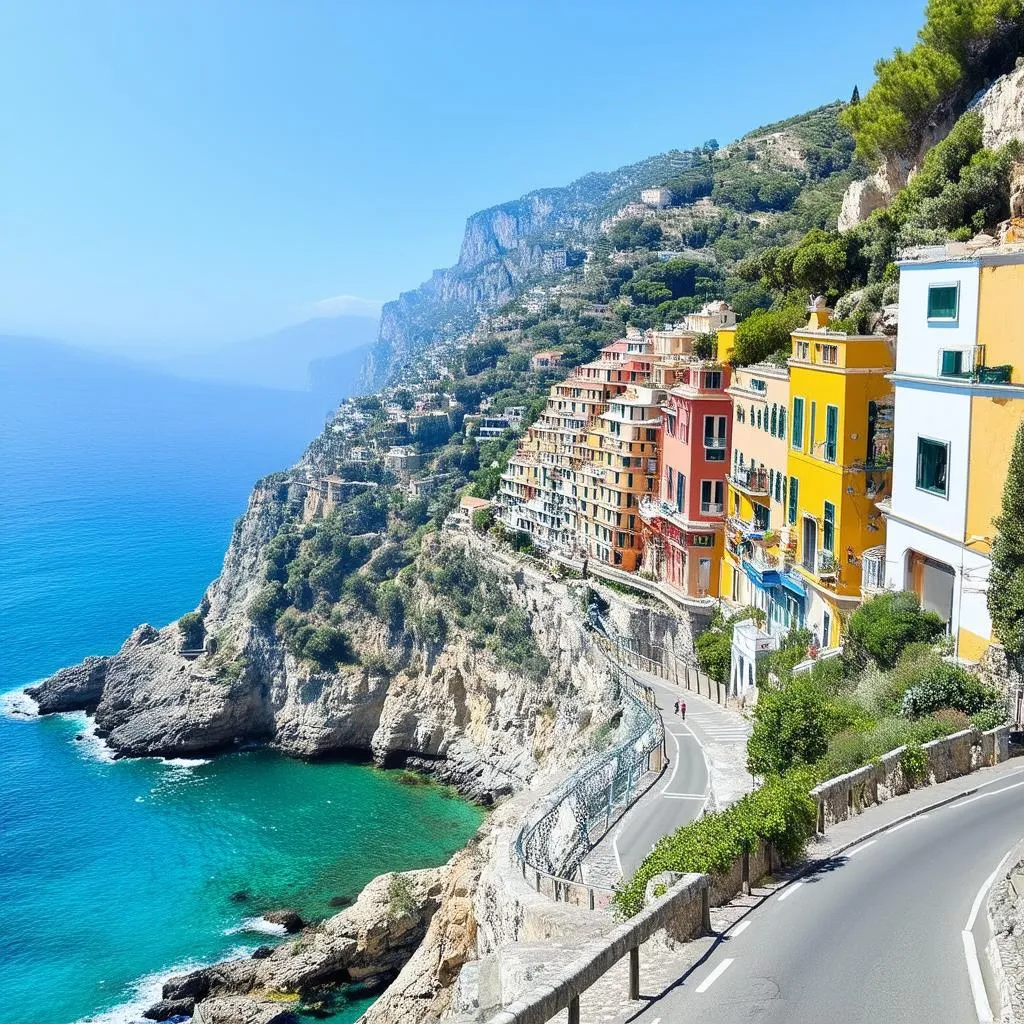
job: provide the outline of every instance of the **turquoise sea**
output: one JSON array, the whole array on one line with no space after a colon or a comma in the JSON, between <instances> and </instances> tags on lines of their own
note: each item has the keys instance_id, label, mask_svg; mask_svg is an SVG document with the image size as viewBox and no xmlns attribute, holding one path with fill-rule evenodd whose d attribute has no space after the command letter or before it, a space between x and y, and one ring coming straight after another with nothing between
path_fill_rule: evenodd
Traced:
<instances>
[{"instance_id":1,"label":"turquoise sea","mask_svg":"<svg viewBox=\"0 0 1024 1024\"><path fill-rule=\"evenodd\" d=\"M165 974L276 939L253 929L258 912L288 905L310 916L327 916L331 897L352 897L378 872L440 863L465 841L481 821L480 812L432 787L402 787L391 774L347 763L305 765L256 749L202 762L110 761L80 715L42 719L19 715L16 693L0 717L0 949L5 1024L64 1024L132 1021L156 997ZM327 412L306 395L185 382L54 346L6 344L0 339L0 691L9 693L85 655L111 652L141 620L161 626L194 606L217 568L254 479L294 461ZM339 1006L335 1021L354 1021L366 1001Z\"/></svg>"}]
</instances>

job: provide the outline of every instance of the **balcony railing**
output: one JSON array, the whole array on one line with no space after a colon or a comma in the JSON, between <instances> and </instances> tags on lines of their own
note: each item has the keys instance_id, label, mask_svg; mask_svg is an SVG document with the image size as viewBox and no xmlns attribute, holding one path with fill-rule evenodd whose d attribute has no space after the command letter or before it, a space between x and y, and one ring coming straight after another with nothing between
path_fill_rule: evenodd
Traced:
<instances>
[{"instance_id":1,"label":"balcony railing","mask_svg":"<svg viewBox=\"0 0 1024 1024\"><path fill-rule=\"evenodd\" d=\"M724 450L727 446L727 440L723 437L717 437L705 435L704 438L704 448L707 450Z\"/></svg>"},{"instance_id":2,"label":"balcony railing","mask_svg":"<svg viewBox=\"0 0 1024 1024\"><path fill-rule=\"evenodd\" d=\"M701 514L706 516L721 515L723 511L723 503L705 502L702 501L700 505Z\"/></svg>"},{"instance_id":3,"label":"balcony railing","mask_svg":"<svg viewBox=\"0 0 1024 1024\"><path fill-rule=\"evenodd\" d=\"M805 571L822 579L835 578L838 573L838 561L833 553L825 550L818 550L816 553L812 551L805 554L801 564Z\"/></svg>"},{"instance_id":4,"label":"balcony railing","mask_svg":"<svg viewBox=\"0 0 1024 1024\"><path fill-rule=\"evenodd\" d=\"M769 479L769 473L767 469L762 467L738 467L731 475L731 480L734 485L748 492L766 495L770 494Z\"/></svg>"},{"instance_id":5,"label":"balcony railing","mask_svg":"<svg viewBox=\"0 0 1024 1024\"><path fill-rule=\"evenodd\" d=\"M862 591L870 593L876 593L885 589L885 546L879 546L865 551L862 556Z\"/></svg>"}]
</instances>

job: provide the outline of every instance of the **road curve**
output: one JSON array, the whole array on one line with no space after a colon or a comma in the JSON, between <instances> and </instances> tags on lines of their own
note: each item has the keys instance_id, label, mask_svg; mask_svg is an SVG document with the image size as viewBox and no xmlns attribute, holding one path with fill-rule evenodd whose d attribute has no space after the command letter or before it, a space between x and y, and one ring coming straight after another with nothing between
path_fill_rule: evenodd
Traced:
<instances>
[{"instance_id":1,"label":"road curve","mask_svg":"<svg viewBox=\"0 0 1024 1024\"><path fill-rule=\"evenodd\" d=\"M656 842L665 835L700 816L711 799L709 771L705 749L714 743L735 744L738 760L745 760L745 747L750 726L739 714L722 708L710 700L672 686L645 673L636 673L654 691L657 707L665 723L668 764L664 777L626 813L605 841L613 844L619 870L625 878L633 873ZM674 713L676 700L684 700L688 706L685 720Z\"/></svg>"},{"instance_id":2,"label":"road curve","mask_svg":"<svg viewBox=\"0 0 1024 1024\"><path fill-rule=\"evenodd\" d=\"M917 1024L976 1024L979 1018L968 974L963 933L977 895L1006 852L1024 836L1024 771L986 782L976 794L941 807L855 846L814 873L781 889L747 914L723 936L708 941L707 955L665 992L643 995L648 1004L628 1017L632 1021L699 1021L703 1024L736 1024L742 1020L762 1024Z\"/></svg>"}]
</instances>

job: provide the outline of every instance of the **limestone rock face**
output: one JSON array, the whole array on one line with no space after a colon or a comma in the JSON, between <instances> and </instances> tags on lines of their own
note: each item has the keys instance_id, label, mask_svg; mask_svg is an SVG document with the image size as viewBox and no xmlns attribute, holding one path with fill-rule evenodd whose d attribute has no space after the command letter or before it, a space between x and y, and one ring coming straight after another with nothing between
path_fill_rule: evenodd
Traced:
<instances>
[{"instance_id":1,"label":"limestone rock face","mask_svg":"<svg viewBox=\"0 0 1024 1024\"><path fill-rule=\"evenodd\" d=\"M949 132L963 108L963 97L958 106L953 102L938 112L932 123L927 126L918 152L910 157L894 157L887 160L869 177L852 182L845 193L838 221L838 229L842 231L853 227L867 218L874 211L887 205L920 167L926 153ZM981 114L983 121L983 142L987 148L998 148L1016 139L1024 141L1024 60L1019 58L1014 70L998 78L970 101L968 108Z\"/></svg>"},{"instance_id":2,"label":"limestone rock face","mask_svg":"<svg viewBox=\"0 0 1024 1024\"><path fill-rule=\"evenodd\" d=\"M89 657L79 665L61 669L45 683L27 688L26 693L35 700L42 714L79 710L94 712L103 694L108 658Z\"/></svg>"}]
</instances>

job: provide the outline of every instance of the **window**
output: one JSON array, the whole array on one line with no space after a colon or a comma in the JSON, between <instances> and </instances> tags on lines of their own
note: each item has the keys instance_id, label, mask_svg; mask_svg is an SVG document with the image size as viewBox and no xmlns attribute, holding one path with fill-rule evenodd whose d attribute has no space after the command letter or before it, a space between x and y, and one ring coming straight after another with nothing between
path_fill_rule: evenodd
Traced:
<instances>
[{"instance_id":1,"label":"window","mask_svg":"<svg viewBox=\"0 0 1024 1024\"><path fill-rule=\"evenodd\" d=\"M770 432L773 437L777 436L778 424L778 408L777 404L773 404L771 412Z\"/></svg>"},{"instance_id":2,"label":"window","mask_svg":"<svg viewBox=\"0 0 1024 1024\"><path fill-rule=\"evenodd\" d=\"M928 295L927 318L931 320L955 321L958 317L959 284L929 286Z\"/></svg>"},{"instance_id":3,"label":"window","mask_svg":"<svg viewBox=\"0 0 1024 1024\"><path fill-rule=\"evenodd\" d=\"M797 341L794 345L794 358L805 361L809 360L809 342L805 341Z\"/></svg>"},{"instance_id":4,"label":"window","mask_svg":"<svg viewBox=\"0 0 1024 1024\"><path fill-rule=\"evenodd\" d=\"M691 546L697 547L714 548L715 539L713 534L696 534L691 536Z\"/></svg>"},{"instance_id":5,"label":"window","mask_svg":"<svg viewBox=\"0 0 1024 1024\"><path fill-rule=\"evenodd\" d=\"M677 511L682 512L684 507L685 497L685 488L686 478L682 473L678 473L676 480L676 487L675 498Z\"/></svg>"},{"instance_id":6,"label":"window","mask_svg":"<svg viewBox=\"0 0 1024 1024\"><path fill-rule=\"evenodd\" d=\"M827 462L835 463L837 459L838 419L839 408L829 404L826 408L826 432L824 457Z\"/></svg>"},{"instance_id":7,"label":"window","mask_svg":"<svg viewBox=\"0 0 1024 1024\"><path fill-rule=\"evenodd\" d=\"M835 507L833 503L825 500L824 505L822 540L823 549L834 554L835 526Z\"/></svg>"},{"instance_id":8,"label":"window","mask_svg":"<svg viewBox=\"0 0 1024 1024\"><path fill-rule=\"evenodd\" d=\"M799 482L797 478L791 476L789 484L788 520L791 525L796 523L797 515Z\"/></svg>"},{"instance_id":9,"label":"window","mask_svg":"<svg viewBox=\"0 0 1024 1024\"><path fill-rule=\"evenodd\" d=\"M740 406L738 404L735 410L736 419L738 423L744 423L744 409Z\"/></svg>"},{"instance_id":10,"label":"window","mask_svg":"<svg viewBox=\"0 0 1024 1024\"><path fill-rule=\"evenodd\" d=\"M786 408L783 406L779 406L778 438L785 439L786 433Z\"/></svg>"},{"instance_id":11,"label":"window","mask_svg":"<svg viewBox=\"0 0 1024 1024\"><path fill-rule=\"evenodd\" d=\"M666 469L667 495L671 496L673 489L673 485L674 471L672 466L667 466Z\"/></svg>"},{"instance_id":12,"label":"window","mask_svg":"<svg viewBox=\"0 0 1024 1024\"><path fill-rule=\"evenodd\" d=\"M792 448L799 450L803 450L803 429L804 399L799 397L794 397L793 402Z\"/></svg>"},{"instance_id":13,"label":"window","mask_svg":"<svg viewBox=\"0 0 1024 1024\"><path fill-rule=\"evenodd\" d=\"M786 476L780 474L782 480L781 491L781 498L779 499L784 506L787 501L787 486L788 480Z\"/></svg>"},{"instance_id":14,"label":"window","mask_svg":"<svg viewBox=\"0 0 1024 1024\"><path fill-rule=\"evenodd\" d=\"M756 414L756 427L761 429L762 421L762 412L760 408L758 408Z\"/></svg>"},{"instance_id":15,"label":"window","mask_svg":"<svg viewBox=\"0 0 1024 1024\"><path fill-rule=\"evenodd\" d=\"M725 461L726 453L727 417L722 415L704 416L704 439L705 457L707 461Z\"/></svg>"},{"instance_id":16,"label":"window","mask_svg":"<svg viewBox=\"0 0 1024 1024\"><path fill-rule=\"evenodd\" d=\"M838 365L838 346L833 344L824 344L819 346L821 354L821 363L825 365Z\"/></svg>"},{"instance_id":17,"label":"window","mask_svg":"<svg viewBox=\"0 0 1024 1024\"><path fill-rule=\"evenodd\" d=\"M776 502L781 502L783 499L783 489L784 479L783 474L778 473L775 475L774 488L774 493Z\"/></svg>"},{"instance_id":18,"label":"window","mask_svg":"<svg viewBox=\"0 0 1024 1024\"><path fill-rule=\"evenodd\" d=\"M752 426L755 424L755 408L753 404L751 404L749 410L749 421Z\"/></svg>"},{"instance_id":19,"label":"window","mask_svg":"<svg viewBox=\"0 0 1024 1024\"><path fill-rule=\"evenodd\" d=\"M723 510L723 481L717 481L703 480L701 484L701 514L708 515L719 515Z\"/></svg>"},{"instance_id":20,"label":"window","mask_svg":"<svg viewBox=\"0 0 1024 1024\"><path fill-rule=\"evenodd\" d=\"M948 443L918 437L917 458L916 488L945 497L948 493L947 469L948 465L949 447Z\"/></svg>"},{"instance_id":21,"label":"window","mask_svg":"<svg viewBox=\"0 0 1024 1024\"><path fill-rule=\"evenodd\" d=\"M965 370L965 357L968 353L961 350L940 350L940 358L939 375L950 377L964 377L970 375L970 370Z\"/></svg>"},{"instance_id":22,"label":"window","mask_svg":"<svg viewBox=\"0 0 1024 1024\"><path fill-rule=\"evenodd\" d=\"M816 401L810 402L810 413L807 452L813 456L814 452L816 425Z\"/></svg>"},{"instance_id":23,"label":"window","mask_svg":"<svg viewBox=\"0 0 1024 1024\"><path fill-rule=\"evenodd\" d=\"M721 389L722 383L722 376L721 371L709 371L704 373L704 388L710 390L717 390Z\"/></svg>"}]
</instances>

